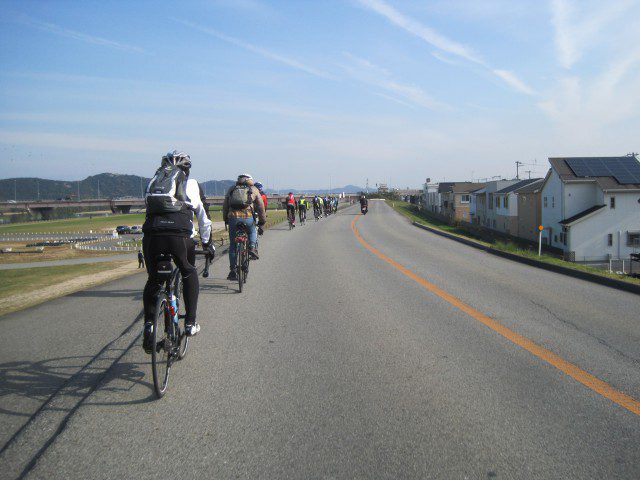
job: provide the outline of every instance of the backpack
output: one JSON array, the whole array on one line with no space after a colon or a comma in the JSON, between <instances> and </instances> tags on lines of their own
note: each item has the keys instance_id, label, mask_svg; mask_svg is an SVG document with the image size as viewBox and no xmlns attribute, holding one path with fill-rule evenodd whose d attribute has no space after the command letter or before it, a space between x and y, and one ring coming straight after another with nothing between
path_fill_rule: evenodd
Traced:
<instances>
[{"instance_id":1,"label":"backpack","mask_svg":"<svg viewBox=\"0 0 640 480\"><path fill-rule=\"evenodd\" d=\"M162 214L179 212L186 208L185 201L187 200L186 191L186 175L178 166L170 165L158 169L147 190L146 197L147 213L154 214Z\"/></svg>"},{"instance_id":2,"label":"backpack","mask_svg":"<svg viewBox=\"0 0 640 480\"><path fill-rule=\"evenodd\" d=\"M251 189L248 185L244 184L245 185L236 185L230 190L228 204L231 209L237 210L241 210L250 207L252 204L252 200L250 194Z\"/></svg>"}]
</instances>

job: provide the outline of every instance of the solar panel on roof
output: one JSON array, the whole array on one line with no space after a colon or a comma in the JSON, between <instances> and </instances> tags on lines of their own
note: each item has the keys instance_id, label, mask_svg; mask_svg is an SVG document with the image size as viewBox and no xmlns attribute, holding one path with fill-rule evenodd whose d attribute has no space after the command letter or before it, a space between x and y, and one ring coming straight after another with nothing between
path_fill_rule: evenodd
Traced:
<instances>
[{"instance_id":1,"label":"solar panel on roof","mask_svg":"<svg viewBox=\"0 0 640 480\"><path fill-rule=\"evenodd\" d=\"M592 158L569 158L565 161L577 177L614 177L619 184L640 184L640 162L634 157L594 157Z\"/></svg>"}]
</instances>

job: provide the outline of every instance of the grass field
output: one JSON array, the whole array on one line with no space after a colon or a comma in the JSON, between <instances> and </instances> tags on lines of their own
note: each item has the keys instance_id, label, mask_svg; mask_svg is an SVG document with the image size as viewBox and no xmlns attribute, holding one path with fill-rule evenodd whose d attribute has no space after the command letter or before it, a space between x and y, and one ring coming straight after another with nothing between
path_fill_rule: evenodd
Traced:
<instances>
[{"instance_id":1,"label":"grass field","mask_svg":"<svg viewBox=\"0 0 640 480\"><path fill-rule=\"evenodd\" d=\"M557 265L575 270L591 273L608 278L612 278L635 284L640 284L640 280L626 275L620 275L603 270L567 261L547 255L538 256L536 251L529 250L522 248L511 242L500 242L490 243L474 238L461 227L453 226L434 219L416 209L416 206L405 202L395 201L387 201L388 204L398 212L412 220L429 226L473 241L477 243L494 249L537 260L547 263Z\"/></svg>"}]
</instances>

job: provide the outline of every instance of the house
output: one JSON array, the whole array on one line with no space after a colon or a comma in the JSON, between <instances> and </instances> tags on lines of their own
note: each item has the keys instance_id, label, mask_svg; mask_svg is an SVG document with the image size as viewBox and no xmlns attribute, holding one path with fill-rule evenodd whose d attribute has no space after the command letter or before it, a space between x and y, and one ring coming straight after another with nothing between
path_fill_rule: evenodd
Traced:
<instances>
[{"instance_id":1,"label":"house","mask_svg":"<svg viewBox=\"0 0 640 480\"><path fill-rule=\"evenodd\" d=\"M514 236L518 236L518 211L517 190L537 181L542 180L537 178L518 181L495 192L494 196L496 223L494 229Z\"/></svg>"},{"instance_id":2,"label":"house","mask_svg":"<svg viewBox=\"0 0 640 480\"><path fill-rule=\"evenodd\" d=\"M426 210L430 212L438 214L440 213L441 199L439 192L438 194L439 183L430 183L428 182L423 185L423 205Z\"/></svg>"},{"instance_id":3,"label":"house","mask_svg":"<svg viewBox=\"0 0 640 480\"><path fill-rule=\"evenodd\" d=\"M517 236L524 239L537 242L539 235L539 227L542 223L541 212L541 189L545 179L539 179L515 190L517 202Z\"/></svg>"},{"instance_id":4,"label":"house","mask_svg":"<svg viewBox=\"0 0 640 480\"><path fill-rule=\"evenodd\" d=\"M640 163L635 156L617 157L589 157L549 158L551 166L541 189L542 205L542 224L545 229L543 238L548 243L563 250L566 258L576 261L615 259L624 259L634 252L640 251Z\"/></svg>"},{"instance_id":5,"label":"house","mask_svg":"<svg viewBox=\"0 0 640 480\"><path fill-rule=\"evenodd\" d=\"M474 198L471 202L470 214L472 219L472 223L494 229L498 229L498 220L496 211L499 206L495 197L496 192L519 182L519 180L495 180L486 183L484 187L470 193Z\"/></svg>"},{"instance_id":6,"label":"house","mask_svg":"<svg viewBox=\"0 0 640 480\"><path fill-rule=\"evenodd\" d=\"M459 221L471 222L470 212L471 192L483 187L484 184L469 182L455 182L447 184L446 188L442 190L441 194L442 202L442 213L450 222Z\"/></svg>"}]
</instances>

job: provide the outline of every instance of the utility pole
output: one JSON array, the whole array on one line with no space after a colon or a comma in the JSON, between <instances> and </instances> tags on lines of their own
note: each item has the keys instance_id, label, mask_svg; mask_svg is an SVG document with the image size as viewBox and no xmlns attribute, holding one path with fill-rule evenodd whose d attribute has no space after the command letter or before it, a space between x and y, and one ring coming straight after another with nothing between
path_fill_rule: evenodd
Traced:
<instances>
[{"instance_id":1,"label":"utility pole","mask_svg":"<svg viewBox=\"0 0 640 480\"><path fill-rule=\"evenodd\" d=\"M77 200L80 201L80 182L78 179L77 184Z\"/></svg>"},{"instance_id":2,"label":"utility pole","mask_svg":"<svg viewBox=\"0 0 640 480\"><path fill-rule=\"evenodd\" d=\"M530 170L524 172L528 174L528 179L531 179L531 175L532 171Z\"/></svg>"},{"instance_id":3,"label":"utility pole","mask_svg":"<svg viewBox=\"0 0 640 480\"><path fill-rule=\"evenodd\" d=\"M369 180L367 177L366 182L366 193L369 194Z\"/></svg>"},{"instance_id":4,"label":"utility pole","mask_svg":"<svg viewBox=\"0 0 640 480\"><path fill-rule=\"evenodd\" d=\"M97 179L97 196L99 200L100 198L100 190L99 179Z\"/></svg>"},{"instance_id":5,"label":"utility pole","mask_svg":"<svg viewBox=\"0 0 640 480\"><path fill-rule=\"evenodd\" d=\"M17 179L14 179L14 201L17 201Z\"/></svg>"},{"instance_id":6,"label":"utility pole","mask_svg":"<svg viewBox=\"0 0 640 480\"><path fill-rule=\"evenodd\" d=\"M525 163L518 161L515 162L516 166L517 173L515 178L519 180L519 168L521 165L525 165L523 164Z\"/></svg>"}]
</instances>

